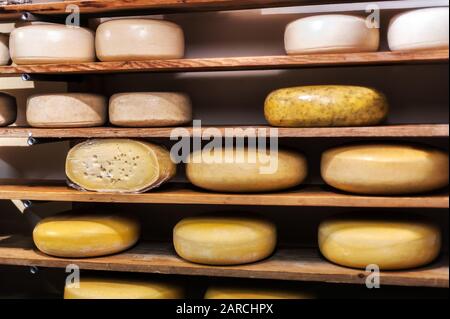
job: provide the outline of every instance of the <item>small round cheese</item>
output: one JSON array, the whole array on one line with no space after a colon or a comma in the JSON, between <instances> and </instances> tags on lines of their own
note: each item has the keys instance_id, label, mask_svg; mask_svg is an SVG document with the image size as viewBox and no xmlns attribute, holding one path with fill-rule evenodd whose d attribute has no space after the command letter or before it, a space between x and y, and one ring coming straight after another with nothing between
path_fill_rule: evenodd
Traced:
<instances>
[{"instance_id":1,"label":"small round cheese","mask_svg":"<svg viewBox=\"0 0 450 319\"><path fill-rule=\"evenodd\" d=\"M166 21L146 19L138 19L127 19L111 20L103 23L97 28L95 41L97 56L101 61L130 61L137 60L182 58L184 55L184 37L183 30L176 24Z\"/></svg>"},{"instance_id":2,"label":"small round cheese","mask_svg":"<svg viewBox=\"0 0 450 319\"><path fill-rule=\"evenodd\" d=\"M0 127L7 126L14 123L16 120L17 114L17 110L16 101L14 97L4 93L0 93Z\"/></svg>"},{"instance_id":3,"label":"small round cheese","mask_svg":"<svg viewBox=\"0 0 450 319\"><path fill-rule=\"evenodd\" d=\"M205 295L205 299L311 299L314 297L312 295L304 292L296 291L291 289L287 290L276 289L270 288L240 287L222 286L214 286L208 288Z\"/></svg>"},{"instance_id":4,"label":"small round cheese","mask_svg":"<svg viewBox=\"0 0 450 319\"><path fill-rule=\"evenodd\" d=\"M327 259L340 265L356 268L365 268L370 265L376 265L382 270L395 270L411 268L422 266L431 262L439 255L441 247L441 233L439 227L431 223L410 216L406 218L392 218L370 217L366 216L362 217L335 217L321 223L318 236L320 251Z\"/></svg>"},{"instance_id":5,"label":"small round cheese","mask_svg":"<svg viewBox=\"0 0 450 319\"><path fill-rule=\"evenodd\" d=\"M85 28L68 26L57 24L36 24L17 28L11 32L9 45L11 57L14 63L19 64L39 64L62 63L90 62L95 60L94 33L90 30Z\"/></svg>"},{"instance_id":6,"label":"small round cheese","mask_svg":"<svg viewBox=\"0 0 450 319\"><path fill-rule=\"evenodd\" d=\"M8 35L4 34L0 34L0 65L6 65L8 64L10 60L9 49L8 42L9 44L9 39Z\"/></svg>"},{"instance_id":7,"label":"small round cheese","mask_svg":"<svg viewBox=\"0 0 450 319\"><path fill-rule=\"evenodd\" d=\"M152 127L171 126L184 124L192 120L192 108L190 100L188 96L180 93L158 92L149 92L147 93L142 92L138 93L125 93L115 94L110 98L109 107L109 117L111 123L118 126L131 127Z\"/></svg>"},{"instance_id":8,"label":"small round cheese","mask_svg":"<svg viewBox=\"0 0 450 319\"><path fill-rule=\"evenodd\" d=\"M336 188L346 191L364 194L404 194L430 191L447 186L449 178L449 158L447 153L436 149L411 145L375 144L336 147L325 151L322 156L321 167L321 174L326 183Z\"/></svg>"},{"instance_id":9,"label":"small round cheese","mask_svg":"<svg viewBox=\"0 0 450 319\"><path fill-rule=\"evenodd\" d=\"M38 249L46 254L59 257L69 257L74 258L102 256L121 252L131 247L138 241L140 234L140 225L135 219L122 214L105 214L101 213L93 214L82 214L74 212L70 214L61 214L43 219L35 227L33 233L33 240Z\"/></svg>"},{"instance_id":10,"label":"small round cheese","mask_svg":"<svg viewBox=\"0 0 450 319\"><path fill-rule=\"evenodd\" d=\"M64 299L180 299L184 298L184 292L182 288L174 284L155 281L145 281L105 278L80 278L79 287L73 286L66 284L64 292Z\"/></svg>"},{"instance_id":11,"label":"small round cheese","mask_svg":"<svg viewBox=\"0 0 450 319\"><path fill-rule=\"evenodd\" d=\"M78 93L60 93L56 94L44 94L34 95L28 98L27 102L26 113L27 122L34 127L87 127L100 126L105 124L107 120L107 102L105 97L96 94Z\"/></svg>"},{"instance_id":12,"label":"small round cheese","mask_svg":"<svg viewBox=\"0 0 450 319\"><path fill-rule=\"evenodd\" d=\"M391 19L388 31L388 41L389 47L392 51L405 50L420 50L445 49L449 49L449 7L439 7L435 8L427 8L414 10L398 14Z\"/></svg>"},{"instance_id":13,"label":"small round cheese","mask_svg":"<svg viewBox=\"0 0 450 319\"><path fill-rule=\"evenodd\" d=\"M335 14L329 14L327 15L317 15L299 19L292 22L286 27L284 39L285 45L285 49L288 55L315 53L336 53L377 51L379 44L379 28L369 28L366 24L365 18L351 15Z\"/></svg>"},{"instance_id":14,"label":"small round cheese","mask_svg":"<svg viewBox=\"0 0 450 319\"><path fill-rule=\"evenodd\" d=\"M178 255L189 261L197 263L215 265L232 265L249 263L261 260L271 255L275 249L277 234L275 225L265 220L261 219L242 217L216 217L198 217L186 218L180 221L175 227L173 231L173 241L175 249Z\"/></svg>"}]
</instances>

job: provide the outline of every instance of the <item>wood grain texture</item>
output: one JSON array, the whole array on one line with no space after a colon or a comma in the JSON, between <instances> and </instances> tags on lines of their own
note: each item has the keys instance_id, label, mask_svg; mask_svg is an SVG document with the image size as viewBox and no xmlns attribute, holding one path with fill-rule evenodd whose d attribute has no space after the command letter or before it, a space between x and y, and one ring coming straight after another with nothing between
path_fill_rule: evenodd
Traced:
<instances>
[{"instance_id":1,"label":"wood grain texture","mask_svg":"<svg viewBox=\"0 0 450 319\"><path fill-rule=\"evenodd\" d=\"M0 74L80 74L103 73L138 72L189 72L208 71L280 69L306 67L335 66L373 65L396 64L439 63L448 62L449 50L436 50L434 51L404 52L381 52L326 54L315 54L292 56L266 56L244 57L210 58L179 59L113 62L93 62L69 64L23 65L0 66Z\"/></svg>"}]
</instances>

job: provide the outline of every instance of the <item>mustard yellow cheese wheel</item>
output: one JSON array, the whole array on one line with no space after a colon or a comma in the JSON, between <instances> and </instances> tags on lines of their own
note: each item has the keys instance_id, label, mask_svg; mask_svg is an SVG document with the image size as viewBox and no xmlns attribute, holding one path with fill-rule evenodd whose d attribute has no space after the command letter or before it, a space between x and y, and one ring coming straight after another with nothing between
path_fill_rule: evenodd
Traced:
<instances>
[{"instance_id":1,"label":"mustard yellow cheese wheel","mask_svg":"<svg viewBox=\"0 0 450 319\"><path fill-rule=\"evenodd\" d=\"M232 265L249 263L258 261L270 256L276 247L277 234L275 225L268 221L262 219L243 217L215 217L198 217L186 218L180 221L175 227L173 233L173 241L176 252L181 257L189 261L197 263L215 265Z\"/></svg>"},{"instance_id":2,"label":"mustard yellow cheese wheel","mask_svg":"<svg viewBox=\"0 0 450 319\"><path fill-rule=\"evenodd\" d=\"M441 247L441 234L439 228L434 224L415 218L390 219L355 217L335 217L321 223L318 236L320 251L328 260L340 265L356 268L365 268L373 263L383 270L394 270L418 267L432 262L439 254Z\"/></svg>"},{"instance_id":3,"label":"mustard yellow cheese wheel","mask_svg":"<svg viewBox=\"0 0 450 319\"><path fill-rule=\"evenodd\" d=\"M213 286L209 287L205 294L205 299L312 299L312 295L307 293L298 291L290 290L285 290L269 288L243 287L219 286Z\"/></svg>"},{"instance_id":4,"label":"mustard yellow cheese wheel","mask_svg":"<svg viewBox=\"0 0 450 319\"><path fill-rule=\"evenodd\" d=\"M35 227L33 233L33 239L35 244L38 249L46 254L59 257L69 257L73 258L84 257L93 257L107 255L117 253L125 250L131 247L138 241L140 234L140 225L134 218L121 214L78 214L75 212L70 214L62 214L46 218L40 221Z\"/></svg>"},{"instance_id":5,"label":"mustard yellow cheese wheel","mask_svg":"<svg viewBox=\"0 0 450 319\"><path fill-rule=\"evenodd\" d=\"M107 278L80 278L79 287L70 286L66 284L64 292L64 299L179 299L184 298L184 292L182 288L174 284L155 281L146 281L130 280Z\"/></svg>"},{"instance_id":6,"label":"mustard yellow cheese wheel","mask_svg":"<svg viewBox=\"0 0 450 319\"><path fill-rule=\"evenodd\" d=\"M285 88L277 90L269 94L265 101L264 111L266 120L273 126L288 127L316 127L339 126L355 126L372 125L380 123L387 117L388 111L388 103L386 97L380 92L374 89L370 88L355 86L325 85L309 86Z\"/></svg>"}]
</instances>

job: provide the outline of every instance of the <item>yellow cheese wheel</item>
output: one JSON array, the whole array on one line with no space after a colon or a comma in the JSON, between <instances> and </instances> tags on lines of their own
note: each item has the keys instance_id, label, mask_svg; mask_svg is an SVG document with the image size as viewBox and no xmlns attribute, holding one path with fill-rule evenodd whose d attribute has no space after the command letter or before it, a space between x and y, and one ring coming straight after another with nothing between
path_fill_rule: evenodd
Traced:
<instances>
[{"instance_id":1,"label":"yellow cheese wheel","mask_svg":"<svg viewBox=\"0 0 450 319\"><path fill-rule=\"evenodd\" d=\"M9 47L8 42L9 44L9 39L8 35L0 33L0 65L6 65L9 63L10 59L9 51Z\"/></svg>"},{"instance_id":2,"label":"yellow cheese wheel","mask_svg":"<svg viewBox=\"0 0 450 319\"><path fill-rule=\"evenodd\" d=\"M385 96L380 92L371 88L352 86L328 85L320 85L318 86L310 86L286 88L277 90L268 95L265 102L264 111L266 119L272 126L291 127L315 127L338 126L352 126L373 125L381 122L387 117L388 109L388 104Z\"/></svg>"},{"instance_id":3,"label":"yellow cheese wheel","mask_svg":"<svg viewBox=\"0 0 450 319\"><path fill-rule=\"evenodd\" d=\"M245 287L217 286L213 286L208 288L205 295L205 299L311 299L314 297L312 295L304 292L297 291L290 289L284 290L280 289L276 289L265 287L266 288Z\"/></svg>"},{"instance_id":4,"label":"yellow cheese wheel","mask_svg":"<svg viewBox=\"0 0 450 319\"><path fill-rule=\"evenodd\" d=\"M414 217L406 218L400 218L364 217L349 216L331 218L321 223L318 236L320 251L326 258L335 263L345 266L356 268L365 268L369 265L376 264L381 270L394 270L418 267L430 263L438 256L441 246L441 234L439 229L436 225Z\"/></svg>"},{"instance_id":5,"label":"yellow cheese wheel","mask_svg":"<svg viewBox=\"0 0 450 319\"><path fill-rule=\"evenodd\" d=\"M197 263L215 265L229 265L242 264L254 262L261 260L271 255L275 248L277 235L276 226L267 220L247 217L227 217L213 216L211 217L198 217L186 218L180 221L175 227L173 231L173 241L175 249L179 256L189 261Z\"/></svg>"},{"instance_id":6,"label":"yellow cheese wheel","mask_svg":"<svg viewBox=\"0 0 450 319\"><path fill-rule=\"evenodd\" d=\"M123 251L131 247L138 241L140 234L140 225L135 219L126 215L114 213L110 214L100 213L89 214L73 212L69 214L61 214L43 219L35 227L33 233L33 239L35 244L39 250L49 255L60 257L70 257L74 258L83 257L92 257L113 254Z\"/></svg>"},{"instance_id":7,"label":"yellow cheese wheel","mask_svg":"<svg viewBox=\"0 0 450 319\"><path fill-rule=\"evenodd\" d=\"M192 154L189 162L186 167L186 173L187 177L191 183L199 187L214 191L235 192L256 192L280 190L296 186L303 182L307 175L307 162L304 156L301 154L289 151L279 150L277 154L273 153L266 156L259 155L257 150L250 148L224 148L219 151L197 151ZM211 160L215 155L220 155L216 160Z\"/></svg>"},{"instance_id":8,"label":"yellow cheese wheel","mask_svg":"<svg viewBox=\"0 0 450 319\"><path fill-rule=\"evenodd\" d=\"M64 299L180 299L184 298L184 292L182 288L174 284L155 281L146 281L130 280L107 278L80 278L79 287L74 287L67 284L64 291Z\"/></svg>"},{"instance_id":9,"label":"yellow cheese wheel","mask_svg":"<svg viewBox=\"0 0 450 319\"><path fill-rule=\"evenodd\" d=\"M7 126L14 123L16 120L17 114L17 110L16 101L14 97L7 94L3 93L0 92L0 127Z\"/></svg>"},{"instance_id":10,"label":"yellow cheese wheel","mask_svg":"<svg viewBox=\"0 0 450 319\"><path fill-rule=\"evenodd\" d=\"M170 158L170 154L168 150L160 146L142 141L126 139L94 139L78 144L69 151L66 161L66 174L69 180L69 185L78 189L102 192L144 192L150 189L157 187L174 176L176 172L176 167Z\"/></svg>"},{"instance_id":11,"label":"yellow cheese wheel","mask_svg":"<svg viewBox=\"0 0 450 319\"><path fill-rule=\"evenodd\" d=\"M359 145L343 146L330 149L323 153L321 163L321 174L326 183L336 188L346 191L364 194L399 194L416 193L430 191L444 187L448 185L449 173L449 161L448 154L439 150L420 146L387 144L370 144L366 145Z\"/></svg>"}]
</instances>

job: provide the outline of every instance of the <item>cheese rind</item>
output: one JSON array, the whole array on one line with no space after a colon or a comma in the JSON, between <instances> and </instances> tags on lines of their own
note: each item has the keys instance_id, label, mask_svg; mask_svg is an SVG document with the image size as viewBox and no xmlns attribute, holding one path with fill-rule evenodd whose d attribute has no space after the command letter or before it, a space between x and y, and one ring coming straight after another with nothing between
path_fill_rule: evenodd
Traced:
<instances>
[{"instance_id":1,"label":"cheese rind","mask_svg":"<svg viewBox=\"0 0 450 319\"><path fill-rule=\"evenodd\" d=\"M220 286L213 286L208 288L205 294L205 299L312 299L313 297L311 294L290 289L286 290L277 289L269 288L242 287Z\"/></svg>"},{"instance_id":2,"label":"cheese rind","mask_svg":"<svg viewBox=\"0 0 450 319\"><path fill-rule=\"evenodd\" d=\"M4 34L0 34L0 65L6 65L9 63L10 59L9 48L8 44L9 42L9 38L8 36Z\"/></svg>"},{"instance_id":3,"label":"cheese rind","mask_svg":"<svg viewBox=\"0 0 450 319\"><path fill-rule=\"evenodd\" d=\"M336 53L367 52L378 50L379 44L379 28L369 28L366 24L366 19L358 16L339 14L329 14L327 15L317 15L299 19L292 22L286 27L284 38L285 45L285 49L288 55L315 53Z\"/></svg>"},{"instance_id":4,"label":"cheese rind","mask_svg":"<svg viewBox=\"0 0 450 319\"><path fill-rule=\"evenodd\" d=\"M326 183L341 190L364 194L384 194L388 195L427 192L447 186L449 179L449 159L448 154L440 150L426 147L412 145L378 144L369 144L367 145L359 145L343 146L330 149L323 153L321 163L321 175Z\"/></svg>"},{"instance_id":5,"label":"cheese rind","mask_svg":"<svg viewBox=\"0 0 450 319\"><path fill-rule=\"evenodd\" d=\"M184 124L192 120L192 108L190 100L188 96L181 93L159 92L141 92L137 93L125 93L115 94L110 98L109 107L109 117L111 123L118 126L131 127L148 127L171 126Z\"/></svg>"},{"instance_id":6,"label":"cheese rind","mask_svg":"<svg viewBox=\"0 0 450 319\"><path fill-rule=\"evenodd\" d=\"M176 172L176 166L171 160L169 151L161 146L142 141L126 139L93 139L79 144L72 148L67 155L66 164L66 174L69 181L69 185L77 189L101 192L120 192L135 193L144 192L160 185L174 176Z\"/></svg>"},{"instance_id":7,"label":"cheese rind","mask_svg":"<svg viewBox=\"0 0 450 319\"><path fill-rule=\"evenodd\" d=\"M14 97L4 93L0 93L0 127L7 126L14 123L16 120L17 114L17 110L16 101Z\"/></svg>"},{"instance_id":8,"label":"cheese rind","mask_svg":"<svg viewBox=\"0 0 450 319\"><path fill-rule=\"evenodd\" d=\"M315 127L338 126L352 126L373 125L382 122L387 116L389 107L386 97L380 92L374 89L370 88L355 86L325 85L309 86L286 88L277 90L269 94L265 101L264 112L267 120L272 126L289 127Z\"/></svg>"},{"instance_id":9,"label":"cheese rind","mask_svg":"<svg viewBox=\"0 0 450 319\"><path fill-rule=\"evenodd\" d=\"M27 122L34 127L87 127L100 126L105 124L107 120L107 102L105 97L96 94L78 93L60 93L56 94L44 94L34 95L28 98L27 102L26 113Z\"/></svg>"},{"instance_id":10,"label":"cheese rind","mask_svg":"<svg viewBox=\"0 0 450 319\"><path fill-rule=\"evenodd\" d=\"M276 229L275 225L270 222L263 219L244 217L226 217L214 216L212 217L198 217L186 218L180 221L175 227L173 231L173 241L175 249L178 255L189 261L197 263L215 265L229 265L242 264L254 262L261 260L271 255L275 248L277 235Z\"/></svg>"}]
</instances>

